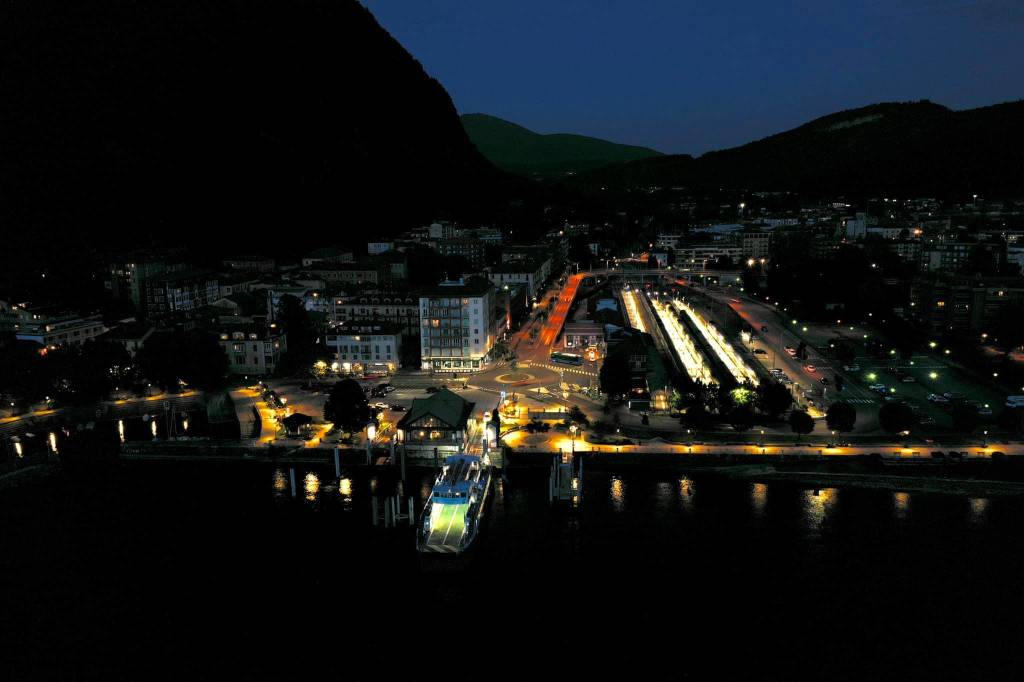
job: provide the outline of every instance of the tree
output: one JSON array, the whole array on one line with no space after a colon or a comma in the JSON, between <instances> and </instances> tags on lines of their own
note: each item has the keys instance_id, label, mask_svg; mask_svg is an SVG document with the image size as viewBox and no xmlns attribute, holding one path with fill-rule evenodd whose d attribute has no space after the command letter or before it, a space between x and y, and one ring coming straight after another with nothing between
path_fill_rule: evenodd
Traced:
<instances>
[{"instance_id":1,"label":"tree","mask_svg":"<svg viewBox=\"0 0 1024 682\"><path fill-rule=\"evenodd\" d=\"M370 411L366 396L358 382L352 379L345 379L334 383L324 407L324 417L326 421L333 423L335 427L345 432L351 433L360 430L368 424L370 419Z\"/></svg>"},{"instance_id":2,"label":"tree","mask_svg":"<svg viewBox=\"0 0 1024 682\"><path fill-rule=\"evenodd\" d=\"M785 386L778 382L768 381L762 383L756 388L758 406L761 411L772 418L776 418L787 410L792 405L793 401L791 393Z\"/></svg>"},{"instance_id":3,"label":"tree","mask_svg":"<svg viewBox=\"0 0 1024 682\"><path fill-rule=\"evenodd\" d=\"M731 410L728 416L728 420L733 429L740 432L749 430L754 424L754 414L753 409L747 404L737 406Z\"/></svg>"},{"instance_id":4,"label":"tree","mask_svg":"<svg viewBox=\"0 0 1024 682\"><path fill-rule=\"evenodd\" d=\"M572 405L569 410L568 414L568 418L571 423L574 423L581 427L589 426L589 419L581 409L576 405Z\"/></svg>"},{"instance_id":5,"label":"tree","mask_svg":"<svg viewBox=\"0 0 1024 682\"><path fill-rule=\"evenodd\" d=\"M631 375L628 358L625 353L611 353L606 357L599 373L599 379L601 391L611 398L618 398L627 394L631 388Z\"/></svg>"},{"instance_id":6,"label":"tree","mask_svg":"<svg viewBox=\"0 0 1024 682\"><path fill-rule=\"evenodd\" d=\"M971 434L979 425L981 420L977 408L971 405L962 402L955 405L951 412L952 424L955 431L965 434Z\"/></svg>"},{"instance_id":7,"label":"tree","mask_svg":"<svg viewBox=\"0 0 1024 682\"><path fill-rule=\"evenodd\" d=\"M704 405L699 402L689 407L681 416L680 421L681 425L696 431L701 431L706 429L709 424L711 419L710 415Z\"/></svg>"},{"instance_id":8,"label":"tree","mask_svg":"<svg viewBox=\"0 0 1024 682\"><path fill-rule=\"evenodd\" d=\"M215 335L203 332L172 332L152 335L136 356L140 367L150 381L166 389L176 389L180 380L202 389L213 389L222 385L228 368L228 358Z\"/></svg>"},{"instance_id":9,"label":"tree","mask_svg":"<svg viewBox=\"0 0 1024 682\"><path fill-rule=\"evenodd\" d=\"M793 410L790 414L788 420L789 425L792 431L799 436L805 435L811 433L814 428L814 420L806 411L800 410Z\"/></svg>"},{"instance_id":10,"label":"tree","mask_svg":"<svg viewBox=\"0 0 1024 682\"><path fill-rule=\"evenodd\" d=\"M850 403L843 401L832 403L828 409L826 415L826 422L830 430L842 432L847 432L852 431L856 422L856 410Z\"/></svg>"},{"instance_id":11,"label":"tree","mask_svg":"<svg viewBox=\"0 0 1024 682\"><path fill-rule=\"evenodd\" d=\"M276 318L286 335L287 349L277 369L280 375L289 375L312 366L317 359L330 359L319 356L317 345L317 332L308 312L300 299L291 295L282 295L278 304ZM320 350L326 351L323 345Z\"/></svg>"},{"instance_id":12,"label":"tree","mask_svg":"<svg viewBox=\"0 0 1024 682\"><path fill-rule=\"evenodd\" d=\"M912 410L906 404L895 402L883 404L879 411L879 421L882 429L891 434L895 435L911 429L916 425L916 418Z\"/></svg>"},{"instance_id":13,"label":"tree","mask_svg":"<svg viewBox=\"0 0 1024 682\"><path fill-rule=\"evenodd\" d=\"M833 351L834 355L842 364L847 365L854 363L856 359L856 351L851 345L845 342L838 342L834 344Z\"/></svg>"}]
</instances>

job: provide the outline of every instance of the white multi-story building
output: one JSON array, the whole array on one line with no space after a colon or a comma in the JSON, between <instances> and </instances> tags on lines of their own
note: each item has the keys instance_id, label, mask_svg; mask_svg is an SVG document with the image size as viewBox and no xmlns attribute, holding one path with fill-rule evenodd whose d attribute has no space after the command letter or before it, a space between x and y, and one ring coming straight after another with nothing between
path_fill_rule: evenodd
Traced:
<instances>
[{"instance_id":1,"label":"white multi-story building","mask_svg":"<svg viewBox=\"0 0 1024 682\"><path fill-rule=\"evenodd\" d=\"M394 247L394 242L390 241L378 241L374 242L368 242L367 247L367 251L368 255L377 255L391 251Z\"/></svg>"},{"instance_id":2,"label":"white multi-story building","mask_svg":"<svg viewBox=\"0 0 1024 682\"><path fill-rule=\"evenodd\" d=\"M490 281L480 278L473 278L466 281L446 282L420 294L421 354L422 368L444 373L460 373L477 371L485 366L488 355L495 341L493 314L494 310L494 287Z\"/></svg>"},{"instance_id":3,"label":"white multi-story building","mask_svg":"<svg viewBox=\"0 0 1024 682\"><path fill-rule=\"evenodd\" d=\"M659 234L655 242L656 246L666 249L674 249L678 246L680 242L685 240L685 236L677 234Z\"/></svg>"},{"instance_id":4,"label":"white multi-story building","mask_svg":"<svg viewBox=\"0 0 1024 682\"><path fill-rule=\"evenodd\" d=\"M501 287L507 284L525 284L527 289L527 296L531 298L537 295L539 288L550 274L550 259L534 259L526 261L512 261L488 268L488 277L495 286Z\"/></svg>"},{"instance_id":5,"label":"white multi-story building","mask_svg":"<svg viewBox=\"0 0 1024 682\"><path fill-rule=\"evenodd\" d=\"M262 325L233 325L222 328L218 333L219 342L229 361L229 373L233 375L269 375L273 372L286 348L286 338L283 332L275 326L269 327Z\"/></svg>"},{"instance_id":6,"label":"white multi-story building","mask_svg":"<svg viewBox=\"0 0 1024 682\"><path fill-rule=\"evenodd\" d=\"M733 245L719 245L708 244L688 246L679 248L675 250L675 263L678 268L697 268L706 267L709 262L724 257L730 258L734 263L738 263L742 256L742 247Z\"/></svg>"},{"instance_id":7,"label":"white multi-story building","mask_svg":"<svg viewBox=\"0 0 1024 682\"><path fill-rule=\"evenodd\" d=\"M757 262L768 259L770 255L770 241L771 233L757 230L746 230L742 236L742 257L748 261L753 260Z\"/></svg>"},{"instance_id":8,"label":"white multi-story building","mask_svg":"<svg viewBox=\"0 0 1024 682\"><path fill-rule=\"evenodd\" d=\"M459 231L455 224L447 221L442 221L433 223L426 227L428 238L437 240L442 239L451 239L459 236Z\"/></svg>"},{"instance_id":9,"label":"white multi-story building","mask_svg":"<svg viewBox=\"0 0 1024 682\"><path fill-rule=\"evenodd\" d=\"M337 371L344 374L372 374L381 375L394 373L400 365L402 334L401 326L393 323L374 321L355 321L335 324L328 327L325 337L326 345L334 351L337 364Z\"/></svg>"},{"instance_id":10,"label":"white multi-story building","mask_svg":"<svg viewBox=\"0 0 1024 682\"><path fill-rule=\"evenodd\" d=\"M405 334L414 336L419 334L419 294L411 291L388 291L371 291L351 296L337 296L332 299L331 318L332 322L339 323L362 321L390 322L401 326Z\"/></svg>"},{"instance_id":11,"label":"white multi-story building","mask_svg":"<svg viewBox=\"0 0 1024 682\"><path fill-rule=\"evenodd\" d=\"M36 314L31 311L18 311L22 313L14 325L15 337L19 340L36 342L45 348L52 349L62 346L71 346L80 344L104 334L107 330L100 314L84 316L73 313L68 313L53 315Z\"/></svg>"}]
</instances>

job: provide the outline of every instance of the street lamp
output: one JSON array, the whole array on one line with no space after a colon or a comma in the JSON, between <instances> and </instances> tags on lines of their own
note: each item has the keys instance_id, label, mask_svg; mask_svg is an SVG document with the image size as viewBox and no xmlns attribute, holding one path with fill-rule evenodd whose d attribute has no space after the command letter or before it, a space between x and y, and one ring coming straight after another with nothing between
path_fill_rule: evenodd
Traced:
<instances>
[{"instance_id":1,"label":"street lamp","mask_svg":"<svg viewBox=\"0 0 1024 682\"><path fill-rule=\"evenodd\" d=\"M575 451L575 436L578 429L577 424L572 424L569 428L571 436L571 448L573 455Z\"/></svg>"}]
</instances>

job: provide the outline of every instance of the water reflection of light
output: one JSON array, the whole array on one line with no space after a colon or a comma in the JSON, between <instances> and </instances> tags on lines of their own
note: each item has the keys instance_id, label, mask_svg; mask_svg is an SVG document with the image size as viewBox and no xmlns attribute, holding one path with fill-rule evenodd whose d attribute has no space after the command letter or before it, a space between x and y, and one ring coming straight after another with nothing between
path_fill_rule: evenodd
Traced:
<instances>
[{"instance_id":1,"label":"water reflection of light","mask_svg":"<svg viewBox=\"0 0 1024 682\"><path fill-rule=\"evenodd\" d=\"M693 507L693 496L695 488L694 482L686 476L682 476L679 480L679 493L682 506L685 511L692 511Z\"/></svg>"},{"instance_id":2,"label":"water reflection of light","mask_svg":"<svg viewBox=\"0 0 1024 682\"><path fill-rule=\"evenodd\" d=\"M836 488L827 488L818 490L809 490L805 491L805 514L809 522L813 525L820 525L833 507L838 496Z\"/></svg>"},{"instance_id":3,"label":"water reflection of light","mask_svg":"<svg viewBox=\"0 0 1024 682\"><path fill-rule=\"evenodd\" d=\"M57 441L55 432L50 431L48 438L49 446L52 451L54 455L58 454Z\"/></svg>"},{"instance_id":4,"label":"water reflection of light","mask_svg":"<svg viewBox=\"0 0 1024 682\"><path fill-rule=\"evenodd\" d=\"M273 487L275 491L285 491L288 486L288 480L283 470L279 469L274 471L273 478Z\"/></svg>"},{"instance_id":5,"label":"water reflection of light","mask_svg":"<svg viewBox=\"0 0 1024 682\"><path fill-rule=\"evenodd\" d=\"M320 484L319 480L315 473L309 472L305 477L304 484L305 496L308 501L314 501L319 490Z\"/></svg>"},{"instance_id":6,"label":"water reflection of light","mask_svg":"<svg viewBox=\"0 0 1024 682\"><path fill-rule=\"evenodd\" d=\"M154 439L157 435L157 424L155 419L154 419L150 421L151 425L151 432Z\"/></svg>"},{"instance_id":7,"label":"water reflection of light","mask_svg":"<svg viewBox=\"0 0 1024 682\"><path fill-rule=\"evenodd\" d=\"M974 523L979 523L985 520L990 501L986 498L970 498L969 502L970 508L970 520Z\"/></svg>"},{"instance_id":8,"label":"water reflection of light","mask_svg":"<svg viewBox=\"0 0 1024 682\"><path fill-rule=\"evenodd\" d=\"M905 518L909 508L910 498L910 494L906 492L893 492L893 500L894 510L896 517L901 519Z\"/></svg>"},{"instance_id":9,"label":"water reflection of light","mask_svg":"<svg viewBox=\"0 0 1024 682\"><path fill-rule=\"evenodd\" d=\"M17 457L22 458L23 456L23 449L22 445L20 441L14 441L14 447Z\"/></svg>"},{"instance_id":10,"label":"water reflection of light","mask_svg":"<svg viewBox=\"0 0 1024 682\"><path fill-rule=\"evenodd\" d=\"M767 485L762 483L754 483L752 487L751 496L751 500L754 513L758 516L763 516L766 507L767 499Z\"/></svg>"},{"instance_id":11,"label":"water reflection of light","mask_svg":"<svg viewBox=\"0 0 1024 682\"><path fill-rule=\"evenodd\" d=\"M344 497L351 497L352 493L352 480L346 477L342 477L339 482L339 493Z\"/></svg>"},{"instance_id":12,"label":"water reflection of light","mask_svg":"<svg viewBox=\"0 0 1024 682\"><path fill-rule=\"evenodd\" d=\"M124 421L119 419L118 422L118 429L119 439L121 443L125 443L125 432Z\"/></svg>"},{"instance_id":13,"label":"water reflection of light","mask_svg":"<svg viewBox=\"0 0 1024 682\"><path fill-rule=\"evenodd\" d=\"M610 491L612 503L616 511L622 511L624 504L624 485L621 479L617 477L613 477L611 481L611 487Z\"/></svg>"},{"instance_id":14,"label":"water reflection of light","mask_svg":"<svg viewBox=\"0 0 1024 682\"><path fill-rule=\"evenodd\" d=\"M189 426L189 422L187 417L186 415L183 419L183 424L182 422L183 429L186 433L188 430Z\"/></svg>"}]
</instances>

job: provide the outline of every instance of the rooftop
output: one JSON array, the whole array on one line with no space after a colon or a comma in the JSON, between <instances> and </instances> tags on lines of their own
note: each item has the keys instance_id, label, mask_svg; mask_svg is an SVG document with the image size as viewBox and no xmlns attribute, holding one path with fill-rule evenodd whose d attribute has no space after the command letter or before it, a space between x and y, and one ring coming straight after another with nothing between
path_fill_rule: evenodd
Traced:
<instances>
[{"instance_id":1,"label":"rooftop","mask_svg":"<svg viewBox=\"0 0 1024 682\"><path fill-rule=\"evenodd\" d=\"M465 400L446 388L442 388L428 398L420 399L414 399L411 407L396 426L403 429L425 417L432 416L453 429L464 429L475 404Z\"/></svg>"},{"instance_id":2,"label":"rooftop","mask_svg":"<svg viewBox=\"0 0 1024 682\"><path fill-rule=\"evenodd\" d=\"M421 297L481 296L494 288L492 283L487 278L474 277L464 280L460 280L453 282L443 282L437 285L425 289L420 293Z\"/></svg>"}]
</instances>

